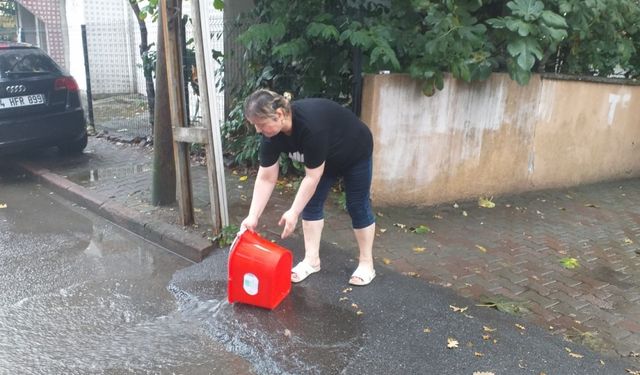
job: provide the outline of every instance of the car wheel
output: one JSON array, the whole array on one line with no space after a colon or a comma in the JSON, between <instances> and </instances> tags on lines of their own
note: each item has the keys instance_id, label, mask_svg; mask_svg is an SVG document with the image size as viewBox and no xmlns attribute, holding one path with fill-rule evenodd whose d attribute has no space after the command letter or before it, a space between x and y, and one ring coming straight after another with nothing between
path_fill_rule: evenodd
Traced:
<instances>
[{"instance_id":1,"label":"car wheel","mask_svg":"<svg viewBox=\"0 0 640 375\"><path fill-rule=\"evenodd\" d=\"M88 137L86 132L82 137L74 141L58 145L58 148L61 154L79 154L83 152L87 145L88 141Z\"/></svg>"}]
</instances>

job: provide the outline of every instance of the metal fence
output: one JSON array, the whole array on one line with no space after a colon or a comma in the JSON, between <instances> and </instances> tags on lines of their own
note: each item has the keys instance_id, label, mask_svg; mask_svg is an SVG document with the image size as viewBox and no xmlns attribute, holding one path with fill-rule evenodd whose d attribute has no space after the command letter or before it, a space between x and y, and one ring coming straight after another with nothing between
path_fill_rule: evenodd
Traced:
<instances>
[{"instance_id":1,"label":"metal fence","mask_svg":"<svg viewBox=\"0 0 640 375\"><path fill-rule=\"evenodd\" d=\"M146 94L146 83L141 59L139 55L140 34L136 23L126 20L115 20L86 23L86 45L88 57L89 84L91 88L91 104L85 94L85 108L92 108L94 125L97 131L125 139L144 138L151 137L153 133L152 122ZM195 94L191 85L187 84L188 94L187 98L189 119L191 123L198 123L201 118L200 98ZM215 49L222 50L223 19L209 17L209 21L214 34L212 40ZM155 51L157 25L148 27L148 42L154 44L151 51ZM215 90L220 115L224 113L224 96ZM185 28L185 41L189 41L192 37L191 23L186 23ZM186 53L185 65L196 64L191 55ZM221 81L222 70L218 68L215 73L217 81ZM193 48L192 44L187 46Z\"/></svg>"}]
</instances>

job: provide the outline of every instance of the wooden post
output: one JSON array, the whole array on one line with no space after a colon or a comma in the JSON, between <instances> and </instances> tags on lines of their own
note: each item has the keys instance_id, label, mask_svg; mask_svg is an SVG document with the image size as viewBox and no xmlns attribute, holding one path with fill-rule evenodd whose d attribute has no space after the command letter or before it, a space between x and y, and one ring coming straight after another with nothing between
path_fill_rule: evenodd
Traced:
<instances>
[{"instance_id":1,"label":"wooden post","mask_svg":"<svg viewBox=\"0 0 640 375\"><path fill-rule=\"evenodd\" d=\"M208 5L211 0L192 0L193 33L195 42L198 78L202 104L203 123L208 131L207 164L210 179L209 183L212 214L218 217L219 229L229 224L228 209L220 128L219 117L219 111L214 92L215 88L213 73L215 68L211 52L212 48L210 41L211 35L207 14Z\"/></svg>"},{"instance_id":2,"label":"wooden post","mask_svg":"<svg viewBox=\"0 0 640 375\"><path fill-rule=\"evenodd\" d=\"M169 98L171 117L171 124L173 128L183 128L186 123L184 107L185 103L183 87L182 60L180 45L180 34L181 0L160 0L160 8L163 34L165 43L164 47L165 51L167 76L169 88ZM179 142L174 139L174 155L176 166L176 175L177 183L176 190L180 213L180 221L182 225L190 225L194 223L193 204L190 173L189 151L187 143Z\"/></svg>"}]
</instances>

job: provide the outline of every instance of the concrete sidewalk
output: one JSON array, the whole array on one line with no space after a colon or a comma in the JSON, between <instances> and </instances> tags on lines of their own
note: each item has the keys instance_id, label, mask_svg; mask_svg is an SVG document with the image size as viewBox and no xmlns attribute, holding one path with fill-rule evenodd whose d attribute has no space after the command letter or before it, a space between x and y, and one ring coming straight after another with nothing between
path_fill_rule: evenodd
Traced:
<instances>
[{"instance_id":1,"label":"concrete sidewalk","mask_svg":"<svg viewBox=\"0 0 640 375\"><path fill-rule=\"evenodd\" d=\"M567 189L528 193L495 199L496 208L480 208L476 202L461 202L424 208L378 208L377 235L374 251L380 272L391 272L437 284L478 303L496 304L505 310L519 308L527 314L522 317L553 335L567 338L608 356L622 357L640 367L640 191L640 178ZM159 208L149 205L152 151L148 148L92 138L86 153L78 157L60 157L49 151L32 156L21 164L50 184L53 190L70 197L127 228L193 260L202 260L213 248L207 239L209 202L205 166L196 165L192 169L194 196L198 225L186 229L177 225L177 207ZM339 206L339 194L333 193L327 202L325 231L322 239L353 259L358 255L347 213ZM227 186L231 221L237 225L247 212L254 178L241 171L228 171ZM280 216L289 206L295 191L291 182L279 184L261 221L263 233L275 239L280 230L276 224ZM296 240L300 243L301 232L299 227Z\"/></svg>"}]
</instances>

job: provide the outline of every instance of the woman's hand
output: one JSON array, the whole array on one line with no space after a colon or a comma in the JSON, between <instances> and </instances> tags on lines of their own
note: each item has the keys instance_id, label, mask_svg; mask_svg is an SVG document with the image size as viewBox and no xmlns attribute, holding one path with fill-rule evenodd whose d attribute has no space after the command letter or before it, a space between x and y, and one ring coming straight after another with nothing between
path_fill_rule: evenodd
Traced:
<instances>
[{"instance_id":1,"label":"woman's hand","mask_svg":"<svg viewBox=\"0 0 640 375\"><path fill-rule=\"evenodd\" d=\"M284 226L283 231L280 238L284 239L293 233L296 227L299 216L294 210L290 209L284 213L281 218L278 224L280 226Z\"/></svg>"},{"instance_id":2,"label":"woman's hand","mask_svg":"<svg viewBox=\"0 0 640 375\"><path fill-rule=\"evenodd\" d=\"M258 222L258 218L254 217L251 215L244 219L240 225L240 230L239 234L246 230L250 230L255 232L257 227Z\"/></svg>"}]
</instances>

